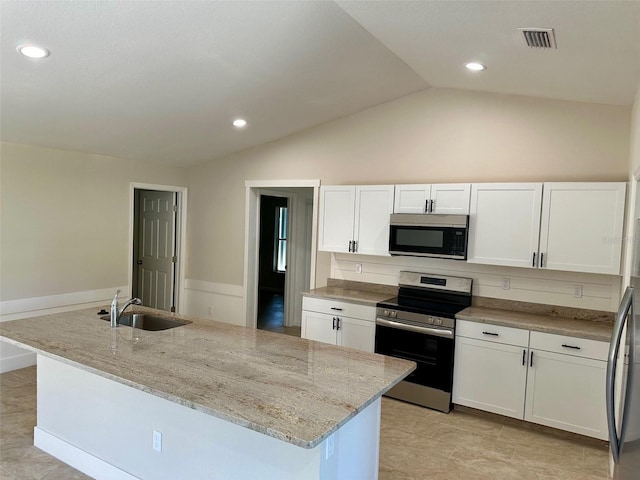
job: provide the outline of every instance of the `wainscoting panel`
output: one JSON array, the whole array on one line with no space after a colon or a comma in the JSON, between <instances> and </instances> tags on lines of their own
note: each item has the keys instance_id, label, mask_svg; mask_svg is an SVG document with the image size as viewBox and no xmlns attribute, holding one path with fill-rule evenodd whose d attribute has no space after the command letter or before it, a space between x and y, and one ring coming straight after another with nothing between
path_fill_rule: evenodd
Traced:
<instances>
[{"instance_id":1,"label":"wainscoting panel","mask_svg":"<svg viewBox=\"0 0 640 480\"><path fill-rule=\"evenodd\" d=\"M397 285L400 271L405 270L445 275L468 277L473 279L473 295L510 300L606 311L616 311L621 295L621 276L565 272L474 264L459 261L413 257L382 257L347 254L332 254L331 263L331 278L391 285ZM582 297L577 299L574 295L576 285L582 287ZM503 289L503 278L509 278L510 289ZM356 274L356 264L362 264L362 274Z\"/></svg>"},{"instance_id":2,"label":"wainscoting panel","mask_svg":"<svg viewBox=\"0 0 640 480\"><path fill-rule=\"evenodd\" d=\"M208 282L191 279L186 280L184 309L181 313L242 326L246 325L244 302L244 288L241 286Z\"/></svg>"}]
</instances>

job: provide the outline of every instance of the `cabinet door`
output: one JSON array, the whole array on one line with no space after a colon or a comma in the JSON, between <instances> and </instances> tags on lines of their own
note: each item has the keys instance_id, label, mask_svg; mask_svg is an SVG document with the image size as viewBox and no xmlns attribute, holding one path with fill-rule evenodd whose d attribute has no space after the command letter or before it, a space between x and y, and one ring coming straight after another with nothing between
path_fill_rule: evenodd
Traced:
<instances>
[{"instance_id":1,"label":"cabinet door","mask_svg":"<svg viewBox=\"0 0 640 480\"><path fill-rule=\"evenodd\" d=\"M433 209L430 213L443 214L455 214L468 215L469 213L471 184L433 184L431 187L431 198Z\"/></svg>"},{"instance_id":2,"label":"cabinet door","mask_svg":"<svg viewBox=\"0 0 640 480\"><path fill-rule=\"evenodd\" d=\"M355 186L323 186L320 190L319 227L319 235L318 250L324 251L341 252L348 252L349 248L349 242L354 240Z\"/></svg>"},{"instance_id":3,"label":"cabinet door","mask_svg":"<svg viewBox=\"0 0 640 480\"><path fill-rule=\"evenodd\" d=\"M537 264L538 242L539 237L542 191L542 183L518 183L516 184L474 184L471 188L470 217L468 251L467 262L476 263L534 268Z\"/></svg>"},{"instance_id":4,"label":"cabinet door","mask_svg":"<svg viewBox=\"0 0 640 480\"><path fill-rule=\"evenodd\" d=\"M375 338L375 320L369 321L345 317L340 317L340 328L338 332L338 344L345 347L349 347L369 352L374 352Z\"/></svg>"},{"instance_id":5,"label":"cabinet door","mask_svg":"<svg viewBox=\"0 0 640 480\"><path fill-rule=\"evenodd\" d=\"M427 184L418 184L416 185L395 185L394 206L394 213L424 214L427 213L427 203L430 198L430 192L431 186Z\"/></svg>"},{"instance_id":6,"label":"cabinet door","mask_svg":"<svg viewBox=\"0 0 640 480\"><path fill-rule=\"evenodd\" d=\"M385 256L389 256L388 250L390 217L393 207L394 185L377 185L373 186L356 186L355 217L355 233L354 237L357 243L356 252L362 254Z\"/></svg>"},{"instance_id":7,"label":"cabinet door","mask_svg":"<svg viewBox=\"0 0 640 480\"><path fill-rule=\"evenodd\" d=\"M570 271L609 274L620 274L626 183L545 183L544 187L540 244L541 268Z\"/></svg>"},{"instance_id":8,"label":"cabinet door","mask_svg":"<svg viewBox=\"0 0 640 480\"><path fill-rule=\"evenodd\" d=\"M602 439L607 439L606 409L605 402L605 384L606 362L602 361L531 349L533 357L529 367L525 413L525 420L569 431Z\"/></svg>"},{"instance_id":9,"label":"cabinet door","mask_svg":"<svg viewBox=\"0 0 640 480\"><path fill-rule=\"evenodd\" d=\"M333 320L334 316L325 314L302 310L301 329L301 334L302 338L318 341L335 345L337 342L337 331L333 327Z\"/></svg>"},{"instance_id":10,"label":"cabinet door","mask_svg":"<svg viewBox=\"0 0 640 480\"><path fill-rule=\"evenodd\" d=\"M524 415L524 404L527 373L526 358L523 365L523 356L526 357L527 348L496 343L456 336L454 370L453 395L453 403L471 407L515 418L522 419Z\"/></svg>"}]
</instances>

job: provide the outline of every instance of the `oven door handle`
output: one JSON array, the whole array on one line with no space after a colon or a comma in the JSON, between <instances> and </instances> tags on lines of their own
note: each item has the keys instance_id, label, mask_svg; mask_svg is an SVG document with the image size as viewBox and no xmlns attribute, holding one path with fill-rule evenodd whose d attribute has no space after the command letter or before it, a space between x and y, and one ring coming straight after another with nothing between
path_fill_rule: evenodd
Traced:
<instances>
[{"instance_id":1,"label":"oven door handle","mask_svg":"<svg viewBox=\"0 0 640 480\"><path fill-rule=\"evenodd\" d=\"M409 331L424 334L446 338L453 339L454 335L453 331L434 328L419 326L411 324L407 324L388 320L379 317L375 319L377 325Z\"/></svg>"}]
</instances>

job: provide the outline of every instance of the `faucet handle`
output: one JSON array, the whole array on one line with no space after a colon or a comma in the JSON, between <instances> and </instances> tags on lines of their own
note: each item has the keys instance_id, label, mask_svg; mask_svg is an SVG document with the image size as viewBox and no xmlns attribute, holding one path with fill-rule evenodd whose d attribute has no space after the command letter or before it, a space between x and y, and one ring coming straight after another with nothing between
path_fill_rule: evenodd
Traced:
<instances>
[{"instance_id":1,"label":"faucet handle","mask_svg":"<svg viewBox=\"0 0 640 480\"><path fill-rule=\"evenodd\" d=\"M118 289L115 294L112 301L112 305L116 305L117 307L118 301L118 297L121 292L121 289Z\"/></svg>"}]
</instances>

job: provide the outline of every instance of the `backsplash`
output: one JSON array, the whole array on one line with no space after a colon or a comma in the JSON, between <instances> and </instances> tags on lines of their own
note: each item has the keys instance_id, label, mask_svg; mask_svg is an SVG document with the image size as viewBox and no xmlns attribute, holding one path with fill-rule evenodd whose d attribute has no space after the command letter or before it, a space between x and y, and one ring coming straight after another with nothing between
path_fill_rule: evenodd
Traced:
<instances>
[{"instance_id":1,"label":"backsplash","mask_svg":"<svg viewBox=\"0 0 640 480\"><path fill-rule=\"evenodd\" d=\"M591 274L473 264L465 262L439 259L411 257L383 257L335 253L331 255L330 280L344 280L393 286L397 286L400 271L405 270L445 275L473 278L473 296L485 298L571 308L615 312L621 296L621 276ZM575 286L582 286L582 298L574 298ZM503 279L508 279L509 289L503 289ZM356 264L362 265L362 273L356 273Z\"/></svg>"}]
</instances>

